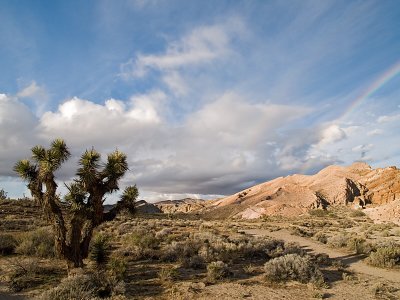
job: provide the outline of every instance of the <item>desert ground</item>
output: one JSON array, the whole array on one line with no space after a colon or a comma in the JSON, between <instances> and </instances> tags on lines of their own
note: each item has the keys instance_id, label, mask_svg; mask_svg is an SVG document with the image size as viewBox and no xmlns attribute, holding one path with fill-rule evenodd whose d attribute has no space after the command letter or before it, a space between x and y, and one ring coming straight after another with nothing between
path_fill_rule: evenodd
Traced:
<instances>
[{"instance_id":1,"label":"desert ground","mask_svg":"<svg viewBox=\"0 0 400 300\"><path fill-rule=\"evenodd\" d=\"M90 258L86 260L84 269L67 272L65 261L55 258L52 232L42 217L41 209L29 200L5 200L0 202L1 253L0 258L0 299L326 299L400 299L400 227L393 223L376 224L363 211L342 207L313 210L295 217L269 216L251 220L219 218L213 214L201 213L184 213L122 214L113 221L104 223L98 228L92 241Z\"/></svg>"}]
</instances>

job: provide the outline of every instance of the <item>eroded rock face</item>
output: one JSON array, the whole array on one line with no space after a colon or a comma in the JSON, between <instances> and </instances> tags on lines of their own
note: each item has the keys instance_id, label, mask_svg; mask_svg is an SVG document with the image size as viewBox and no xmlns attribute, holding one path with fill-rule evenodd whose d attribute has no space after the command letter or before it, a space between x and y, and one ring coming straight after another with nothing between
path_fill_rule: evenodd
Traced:
<instances>
[{"instance_id":1,"label":"eroded rock face","mask_svg":"<svg viewBox=\"0 0 400 300\"><path fill-rule=\"evenodd\" d=\"M355 163L348 167L336 166L330 166L311 176L303 175L293 175L276 179L250 188L228 197L216 201L211 205L221 207L240 204L244 210L236 215L245 218L255 218L264 215L276 215L295 216L306 212L310 209L323 208L331 206L349 206L353 208L359 208L372 207L390 203L400 198L400 170L394 167L375 169L364 163Z\"/></svg>"},{"instance_id":2,"label":"eroded rock face","mask_svg":"<svg viewBox=\"0 0 400 300\"><path fill-rule=\"evenodd\" d=\"M188 213L200 211L208 206L209 206L210 202L208 201L203 200L199 199L192 199L186 198L188 199L175 200L171 200L161 201L154 204L158 209L164 213Z\"/></svg>"}]
</instances>

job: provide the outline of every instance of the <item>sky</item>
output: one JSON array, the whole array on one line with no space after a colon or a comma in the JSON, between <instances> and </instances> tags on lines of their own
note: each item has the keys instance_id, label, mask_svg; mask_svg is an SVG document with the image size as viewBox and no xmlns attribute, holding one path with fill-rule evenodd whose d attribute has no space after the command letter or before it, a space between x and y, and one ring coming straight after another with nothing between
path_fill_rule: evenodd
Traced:
<instances>
[{"instance_id":1,"label":"sky","mask_svg":"<svg viewBox=\"0 0 400 300\"><path fill-rule=\"evenodd\" d=\"M348 165L356 161L364 161L374 167L400 166L400 2L396 0L376 1L322 1L172 0L93 0L83 1L37 0L0 0L0 186L13 198L31 195L24 184L11 169L17 160L30 157L30 148L38 144L48 146L54 138L64 138L73 156L57 173L61 193L66 192L63 183L74 179L79 156L87 149L94 147L104 156L118 148L127 154L130 169L121 181L121 187L137 183L141 198L150 201L188 197L210 199L230 194L271 179L296 173L312 174L331 164ZM108 196L107 202L112 203L119 194Z\"/></svg>"}]
</instances>

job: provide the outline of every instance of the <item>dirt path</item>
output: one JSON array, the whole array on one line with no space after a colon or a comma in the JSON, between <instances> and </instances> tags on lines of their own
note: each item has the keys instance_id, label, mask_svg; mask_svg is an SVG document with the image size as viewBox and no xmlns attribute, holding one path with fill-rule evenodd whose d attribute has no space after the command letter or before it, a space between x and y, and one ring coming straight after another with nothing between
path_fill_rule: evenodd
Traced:
<instances>
[{"instance_id":1,"label":"dirt path","mask_svg":"<svg viewBox=\"0 0 400 300\"><path fill-rule=\"evenodd\" d=\"M383 278L390 281L400 283L400 271L389 270L378 268L373 267L366 264L361 260L365 257L363 255L349 254L344 253L334 249L330 248L325 245L311 240L303 237L291 235L287 230L281 230L272 232L268 230L262 229L250 229L248 230L243 230L248 234L259 236L269 236L273 238L280 239L289 242L296 242L302 247L314 253L324 253L328 254L330 258L337 258L343 261L347 265L355 272Z\"/></svg>"}]
</instances>

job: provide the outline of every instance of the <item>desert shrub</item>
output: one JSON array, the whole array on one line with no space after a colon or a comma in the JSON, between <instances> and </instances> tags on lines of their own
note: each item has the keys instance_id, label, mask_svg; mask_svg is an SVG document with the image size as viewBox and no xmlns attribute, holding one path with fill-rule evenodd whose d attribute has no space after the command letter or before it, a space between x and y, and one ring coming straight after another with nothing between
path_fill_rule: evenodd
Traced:
<instances>
[{"instance_id":1,"label":"desert shrub","mask_svg":"<svg viewBox=\"0 0 400 300\"><path fill-rule=\"evenodd\" d=\"M392 243L391 244L383 245L377 247L376 251L370 253L369 257L366 260L367 263L373 266L384 268L391 268L395 266L400 264L400 245L399 245Z\"/></svg>"},{"instance_id":2,"label":"desert shrub","mask_svg":"<svg viewBox=\"0 0 400 300\"><path fill-rule=\"evenodd\" d=\"M15 250L16 252L21 254L42 257L46 258L55 256L55 251L54 246L55 242L54 239L54 235L49 228L40 228L34 231L24 233L17 238L19 243Z\"/></svg>"},{"instance_id":3,"label":"desert shrub","mask_svg":"<svg viewBox=\"0 0 400 300\"><path fill-rule=\"evenodd\" d=\"M294 226L290 227L290 233L293 235L304 237L311 237L313 236L313 232L310 231L297 226Z\"/></svg>"},{"instance_id":4,"label":"desert shrub","mask_svg":"<svg viewBox=\"0 0 400 300\"><path fill-rule=\"evenodd\" d=\"M251 264L244 266L243 269L244 273L248 275L252 275L256 273L258 269L257 267Z\"/></svg>"},{"instance_id":5,"label":"desert shrub","mask_svg":"<svg viewBox=\"0 0 400 300\"><path fill-rule=\"evenodd\" d=\"M99 272L94 272L92 273L86 273L76 274L63 279L61 283L56 287L46 291L38 298L41 300L68 300L73 299L88 300L111 297L125 294L125 284L111 276L107 276L105 273Z\"/></svg>"},{"instance_id":6,"label":"desert shrub","mask_svg":"<svg viewBox=\"0 0 400 300\"><path fill-rule=\"evenodd\" d=\"M240 249L243 254L244 258L255 258L259 257L264 258L269 258L279 256L283 252L285 248L285 243L281 240L261 238L251 238L253 239L246 240L243 245Z\"/></svg>"},{"instance_id":7,"label":"desert shrub","mask_svg":"<svg viewBox=\"0 0 400 300\"><path fill-rule=\"evenodd\" d=\"M217 262L212 262L207 265L207 276L208 280L213 281L219 280L225 278L226 278L232 275L232 272L229 270L228 265L221 261L215 261Z\"/></svg>"},{"instance_id":8,"label":"desert shrub","mask_svg":"<svg viewBox=\"0 0 400 300\"><path fill-rule=\"evenodd\" d=\"M339 226L342 228L351 228L355 225L357 224L353 221L349 219L340 219L339 221L338 219Z\"/></svg>"},{"instance_id":9,"label":"desert shrub","mask_svg":"<svg viewBox=\"0 0 400 300\"><path fill-rule=\"evenodd\" d=\"M171 244L168 244L163 247L161 251L160 258L163 261L169 262L173 262L177 261L180 255L181 251L181 243L173 241Z\"/></svg>"},{"instance_id":10,"label":"desert shrub","mask_svg":"<svg viewBox=\"0 0 400 300\"><path fill-rule=\"evenodd\" d=\"M155 237L158 239L162 240L171 235L172 231L172 229L170 228L164 228L160 230L161 231L156 232Z\"/></svg>"},{"instance_id":11,"label":"desert shrub","mask_svg":"<svg viewBox=\"0 0 400 300\"><path fill-rule=\"evenodd\" d=\"M0 255L8 255L13 254L17 245L17 241L12 234L0 234Z\"/></svg>"},{"instance_id":12,"label":"desert shrub","mask_svg":"<svg viewBox=\"0 0 400 300\"><path fill-rule=\"evenodd\" d=\"M91 242L90 249L90 259L96 263L97 265L101 265L105 264L108 260L110 252L110 247L109 238L107 235L101 234L97 234L93 239Z\"/></svg>"},{"instance_id":13,"label":"desert shrub","mask_svg":"<svg viewBox=\"0 0 400 300\"><path fill-rule=\"evenodd\" d=\"M324 244L326 244L328 242L328 238L327 235L322 232L318 232L314 235L314 239Z\"/></svg>"},{"instance_id":14,"label":"desert shrub","mask_svg":"<svg viewBox=\"0 0 400 300\"><path fill-rule=\"evenodd\" d=\"M272 281L278 281L295 280L304 283L312 282L314 283L323 281L322 274L315 263L308 257L303 257L296 254L288 254L281 257L275 258L267 262L264 266L265 274L267 278Z\"/></svg>"},{"instance_id":15,"label":"desert shrub","mask_svg":"<svg viewBox=\"0 0 400 300\"><path fill-rule=\"evenodd\" d=\"M203 258L202 257L198 255L193 255L195 256L188 257L184 257L180 259L180 264L181 262L182 267L187 268L198 269L202 269L205 267L205 263Z\"/></svg>"},{"instance_id":16,"label":"desert shrub","mask_svg":"<svg viewBox=\"0 0 400 300\"><path fill-rule=\"evenodd\" d=\"M308 212L311 216L320 217L324 217L328 216L330 212L324 209L311 209L313 210L309 210Z\"/></svg>"},{"instance_id":17,"label":"desert shrub","mask_svg":"<svg viewBox=\"0 0 400 300\"><path fill-rule=\"evenodd\" d=\"M351 212L350 215L352 217L365 217L366 215L363 211L359 210L355 210Z\"/></svg>"},{"instance_id":18,"label":"desert shrub","mask_svg":"<svg viewBox=\"0 0 400 300\"><path fill-rule=\"evenodd\" d=\"M23 290L29 288L35 287L50 279L54 279L55 274L59 271L52 267L47 266L45 267L41 265L39 259L30 257L28 258L15 257L15 258L8 260L8 271L7 273L9 289L14 292L18 292Z\"/></svg>"},{"instance_id":19,"label":"desert shrub","mask_svg":"<svg viewBox=\"0 0 400 300\"><path fill-rule=\"evenodd\" d=\"M117 279L122 280L125 278L127 270L127 262L125 258L123 257L111 256L111 257L108 262L107 267L107 268L111 274L112 275L116 277Z\"/></svg>"},{"instance_id":20,"label":"desert shrub","mask_svg":"<svg viewBox=\"0 0 400 300\"><path fill-rule=\"evenodd\" d=\"M312 257L313 261L315 261L316 264L321 265L329 266L333 263L332 262L328 254L324 253L319 253Z\"/></svg>"},{"instance_id":21,"label":"desert shrub","mask_svg":"<svg viewBox=\"0 0 400 300\"><path fill-rule=\"evenodd\" d=\"M371 243L365 242L367 241L363 238L359 237L355 237L348 240L347 245L348 249L356 252L356 254L367 254L371 253L374 249L374 247Z\"/></svg>"},{"instance_id":22,"label":"desert shrub","mask_svg":"<svg viewBox=\"0 0 400 300\"><path fill-rule=\"evenodd\" d=\"M289 242L284 244L284 248L282 252L276 252L276 253L275 257L280 256L282 256L288 254L297 254L301 256L307 255L306 254L306 252L298 243L294 242Z\"/></svg>"},{"instance_id":23,"label":"desert shrub","mask_svg":"<svg viewBox=\"0 0 400 300\"><path fill-rule=\"evenodd\" d=\"M398 289L391 286L385 283L379 282L372 287L372 291L377 299L397 299L397 298L394 294Z\"/></svg>"},{"instance_id":24,"label":"desert shrub","mask_svg":"<svg viewBox=\"0 0 400 300\"><path fill-rule=\"evenodd\" d=\"M127 242L131 245L137 246L137 247L145 249L155 249L159 247L159 241L156 237L154 232L153 231L143 230L138 230L134 232L127 236Z\"/></svg>"},{"instance_id":25,"label":"desert shrub","mask_svg":"<svg viewBox=\"0 0 400 300\"><path fill-rule=\"evenodd\" d=\"M126 235L123 241L124 249L127 254L128 252L130 257L136 260L146 258L153 259L157 258L158 259L160 255L159 250L160 242L155 236L154 231L138 230L130 234Z\"/></svg>"},{"instance_id":26,"label":"desert shrub","mask_svg":"<svg viewBox=\"0 0 400 300\"><path fill-rule=\"evenodd\" d=\"M347 247L347 245L349 241L349 236L345 234L341 233L339 234L328 238L328 240L327 244L331 247L336 248L340 248Z\"/></svg>"},{"instance_id":27,"label":"desert shrub","mask_svg":"<svg viewBox=\"0 0 400 300\"><path fill-rule=\"evenodd\" d=\"M176 268L172 267L163 267L158 273L158 277L162 284L167 285L171 284L171 283L177 279L178 275L178 271Z\"/></svg>"}]
</instances>

